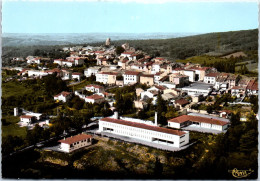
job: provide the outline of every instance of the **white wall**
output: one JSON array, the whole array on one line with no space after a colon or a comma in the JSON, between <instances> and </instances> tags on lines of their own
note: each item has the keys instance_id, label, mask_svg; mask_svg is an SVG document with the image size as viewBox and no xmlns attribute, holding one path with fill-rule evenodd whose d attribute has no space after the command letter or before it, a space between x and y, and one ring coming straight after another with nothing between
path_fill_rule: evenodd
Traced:
<instances>
[{"instance_id":1,"label":"white wall","mask_svg":"<svg viewBox=\"0 0 260 181\"><path fill-rule=\"evenodd\" d=\"M156 143L163 144L174 147L179 147L180 145L180 136L166 133L158 132L156 131L139 128L123 125L115 123L106 122L106 121L99 120L99 131L102 132L102 131L129 137L143 140ZM156 138L173 142L173 144L169 143L168 144L163 142L153 141L153 138ZM189 135L185 134L182 139L186 141L185 144L183 141L182 145L187 144L189 139ZM104 130L104 128L109 128L114 130Z\"/></svg>"},{"instance_id":2,"label":"white wall","mask_svg":"<svg viewBox=\"0 0 260 181\"><path fill-rule=\"evenodd\" d=\"M180 129L180 123L170 122L168 122L168 126L173 128L177 128Z\"/></svg>"}]
</instances>

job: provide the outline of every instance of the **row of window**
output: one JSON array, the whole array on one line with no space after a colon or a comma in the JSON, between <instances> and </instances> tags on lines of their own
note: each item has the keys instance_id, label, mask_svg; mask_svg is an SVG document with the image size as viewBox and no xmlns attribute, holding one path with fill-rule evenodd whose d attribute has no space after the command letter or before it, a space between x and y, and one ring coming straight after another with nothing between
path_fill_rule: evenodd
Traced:
<instances>
[{"instance_id":1,"label":"row of window","mask_svg":"<svg viewBox=\"0 0 260 181\"><path fill-rule=\"evenodd\" d=\"M174 137L174 136L169 134L163 133L158 132L144 129L132 127L123 125L110 123L106 122L104 122L103 125L109 127L117 128L122 131L127 132L132 132L132 133L129 134L133 134L133 132L139 132L140 133L151 136L156 136L163 137L169 139L173 139Z\"/></svg>"}]
</instances>

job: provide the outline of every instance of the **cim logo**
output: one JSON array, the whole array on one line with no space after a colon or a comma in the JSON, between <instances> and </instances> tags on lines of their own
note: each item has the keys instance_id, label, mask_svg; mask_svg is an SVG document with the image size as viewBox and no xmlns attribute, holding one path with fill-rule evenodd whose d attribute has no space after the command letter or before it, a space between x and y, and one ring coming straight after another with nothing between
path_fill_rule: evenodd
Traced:
<instances>
[{"instance_id":1,"label":"cim logo","mask_svg":"<svg viewBox=\"0 0 260 181\"><path fill-rule=\"evenodd\" d=\"M234 170L229 170L229 172L231 172L234 177L237 178L243 178L247 177L253 172L255 171L250 169L248 170L239 170L236 168L232 169Z\"/></svg>"}]
</instances>

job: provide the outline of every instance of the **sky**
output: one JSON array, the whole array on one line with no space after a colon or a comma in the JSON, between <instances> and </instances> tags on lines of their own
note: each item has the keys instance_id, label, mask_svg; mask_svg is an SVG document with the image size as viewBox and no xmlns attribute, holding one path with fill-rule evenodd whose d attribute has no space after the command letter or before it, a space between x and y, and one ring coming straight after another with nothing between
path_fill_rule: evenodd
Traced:
<instances>
[{"instance_id":1,"label":"sky","mask_svg":"<svg viewBox=\"0 0 260 181\"><path fill-rule=\"evenodd\" d=\"M250 2L185 2L172 2L165 0L162 2L156 0L151 3L145 0L141 1L128 0L127 2L122 2L114 0L107 1L103 0L90 0L88 1L56 1L52 2L48 1L3 1L2 6L2 32L5 33L97 33L185 33L196 33L219 32L253 29L258 28L258 5L256 1Z\"/></svg>"}]
</instances>

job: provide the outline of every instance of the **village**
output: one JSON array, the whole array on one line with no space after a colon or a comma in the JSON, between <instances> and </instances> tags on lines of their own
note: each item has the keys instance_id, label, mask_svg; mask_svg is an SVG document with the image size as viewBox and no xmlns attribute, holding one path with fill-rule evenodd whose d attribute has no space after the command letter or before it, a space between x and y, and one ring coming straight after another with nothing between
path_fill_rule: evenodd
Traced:
<instances>
[{"instance_id":1,"label":"village","mask_svg":"<svg viewBox=\"0 0 260 181\"><path fill-rule=\"evenodd\" d=\"M53 96L53 100L59 104L68 103L73 97L77 97L86 103L95 105L104 103L109 105L110 112L108 117L98 117L98 128L86 131L78 135L60 140L61 144L56 151L70 152L91 144L92 135L97 135L109 137L141 144L171 151L177 151L185 148L191 144L189 141L189 132L191 131L216 134L225 133L231 124L230 120L233 113L232 109L223 109L224 107L240 105L246 108L245 113L241 113L240 121L247 121L247 117L250 109L251 103L248 101L251 96L258 96L258 84L257 79L230 73L220 72L214 67L204 67L199 64L174 62L162 57L152 57L146 53L140 50L136 50L127 43L116 47L111 44L111 40L108 38L103 46L98 47L88 46L63 47L62 51L70 55L64 59L48 59L35 56L29 56L25 59L16 56L12 61L17 62L21 62L27 66L23 67L6 68L9 70L18 70L17 76L4 80L8 81L15 79L21 82L25 80L36 79L41 79L46 76L51 75L55 75L72 87L72 91L62 91L58 94ZM144 85L135 88L133 98L133 107L137 114L147 111L147 107L157 106L157 110L151 115L142 119L135 117L130 117L123 115L120 109L126 105L119 106L120 100L110 90L137 85ZM43 113L36 113L27 111L14 107L14 116L20 116L19 126L33 129L36 124L45 129L50 128L53 116ZM161 103L166 104L172 111L170 116L162 115L162 111L158 109ZM218 103L218 108L213 106L217 99L220 99L228 95L229 99L224 99ZM92 80L93 83L84 85L85 80ZM91 66L83 69L85 64L91 62ZM74 89L78 84L83 85L81 89ZM75 67L81 70L77 72L73 71Z\"/></svg>"}]
</instances>

